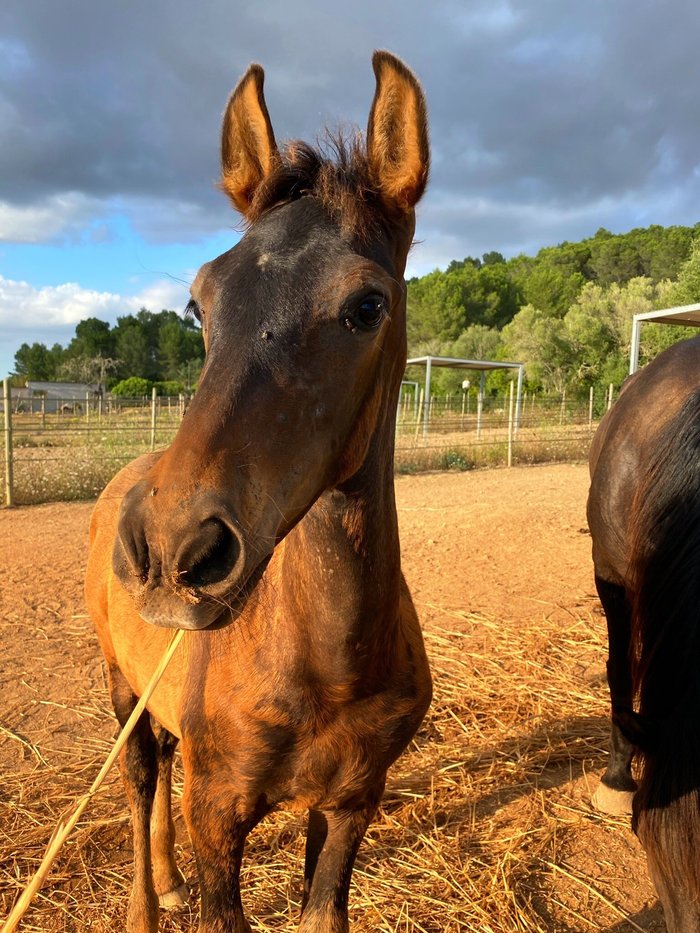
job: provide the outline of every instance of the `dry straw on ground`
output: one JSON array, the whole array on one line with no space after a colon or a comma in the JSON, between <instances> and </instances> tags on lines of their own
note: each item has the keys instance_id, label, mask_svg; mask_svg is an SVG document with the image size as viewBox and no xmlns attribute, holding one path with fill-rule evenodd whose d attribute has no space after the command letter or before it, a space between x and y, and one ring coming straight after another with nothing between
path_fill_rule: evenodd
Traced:
<instances>
[{"instance_id":1,"label":"dry straw on ground","mask_svg":"<svg viewBox=\"0 0 700 933\"><path fill-rule=\"evenodd\" d=\"M607 743L607 707L604 683L604 626L591 607L566 625L546 619L525 626L422 606L435 683L435 702L416 739L391 772L381 812L362 845L351 891L351 917L356 931L447 933L474 931L481 933L580 933L587 930L624 931L643 928L624 917L628 884L619 854L635 844L624 821L607 821L592 812L588 799L602 765ZM40 859L56 818L89 784L109 750L114 726L105 693L94 690L78 707L65 711L93 741L65 738L59 756L53 742L34 743L24 735L6 730L0 739L15 746L24 767L3 774L0 795L0 907L3 917ZM131 873L128 815L118 776L114 772L61 854L46 885L20 927L27 931L113 931L123 929ZM300 817L282 811L265 820L248 841L242 892L254 931L292 930L299 911L305 824ZM161 930L182 931L197 928L195 906L163 916ZM179 858L189 880L195 875L191 848L178 816ZM592 831L602 840L587 863L580 857L581 841Z\"/></svg>"}]
</instances>

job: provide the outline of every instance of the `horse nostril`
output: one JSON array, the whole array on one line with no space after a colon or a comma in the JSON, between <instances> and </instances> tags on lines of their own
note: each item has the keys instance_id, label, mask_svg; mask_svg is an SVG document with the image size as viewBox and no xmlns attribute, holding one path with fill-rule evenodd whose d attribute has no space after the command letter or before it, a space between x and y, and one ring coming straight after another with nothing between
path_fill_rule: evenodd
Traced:
<instances>
[{"instance_id":1,"label":"horse nostril","mask_svg":"<svg viewBox=\"0 0 700 933\"><path fill-rule=\"evenodd\" d=\"M138 578L143 584L147 582L150 570L150 557L148 545L142 528L131 521L128 516L122 516L118 528L118 533L129 568L130 573Z\"/></svg>"},{"instance_id":2,"label":"horse nostril","mask_svg":"<svg viewBox=\"0 0 700 933\"><path fill-rule=\"evenodd\" d=\"M212 517L200 524L196 537L184 543L176 557L175 568L180 582L187 586L202 588L221 581L228 577L238 561L242 549L238 538L230 526L218 518Z\"/></svg>"}]
</instances>

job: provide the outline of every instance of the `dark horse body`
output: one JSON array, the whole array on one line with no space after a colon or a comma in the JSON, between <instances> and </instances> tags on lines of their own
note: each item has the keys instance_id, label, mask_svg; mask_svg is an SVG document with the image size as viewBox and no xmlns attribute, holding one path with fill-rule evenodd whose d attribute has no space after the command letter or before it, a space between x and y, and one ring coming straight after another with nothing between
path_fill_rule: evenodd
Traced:
<instances>
[{"instance_id":1,"label":"dark horse body","mask_svg":"<svg viewBox=\"0 0 700 933\"><path fill-rule=\"evenodd\" d=\"M346 931L348 891L355 854L382 795L387 769L411 740L430 702L431 684L419 624L401 572L393 482L393 440L396 403L405 363L405 262L414 231L414 209L427 181L428 149L424 97L413 74L389 53L374 54L377 84L365 146L341 147L332 161L301 143L278 151L262 92L262 69L252 65L231 97L223 123L222 186L249 224L241 243L201 269L192 287L191 309L202 321L208 357L197 393L170 448L132 463L106 488L94 512L86 587L88 604L106 658L116 716L124 722L177 626L188 630L123 755L121 765L134 820L134 883L128 914L129 933L153 933L158 927L158 904L180 903L187 889L174 861L169 783L173 749L180 739L185 773L184 811L201 882L201 933L248 930L238 887L244 839L265 813L278 804L309 810L301 930L328 933Z\"/></svg>"},{"instance_id":2,"label":"dark horse body","mask_svg":"<svg viewBox=\"0 0 700 933\"><path fill-rule=\"evenodd\" d=\"M674 345L627 381L616 404L602 421L591 451L592 478L588 506L597 589L607 618L609 637L608 677L612 707L612 728L609 763L596 796L597 806L609 812L620 812L632 801L633 825L645 849L651 875L663 905L669 930L677 933L700 932L700 337ZM640 754L640 781L638 789L630 771L634 750Z\"/></svg>"}]
</instances>

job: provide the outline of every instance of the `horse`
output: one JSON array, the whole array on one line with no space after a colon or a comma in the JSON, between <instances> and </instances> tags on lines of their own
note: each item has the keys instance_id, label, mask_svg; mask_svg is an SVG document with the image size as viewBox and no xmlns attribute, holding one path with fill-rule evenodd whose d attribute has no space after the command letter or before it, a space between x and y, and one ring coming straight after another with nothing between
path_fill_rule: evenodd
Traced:
<instances>
[{"instance_id":1,"label":"horse","mask_svg":"<svg viewBox=\"0 0 700 933\"><path fill-rule=\"evenodd\" d=\"M675 344L626 381L615 405L602 419L591 449L591 482L588 505L596 586L607 621L609 641L608 676L612 713L609 762L593 801L600 810L612 813L632 812L632 824L645 850L649 871L663 906L670 933L696 933L700 928L700 728L700 443L700 337ZM630 764L636 751L641 766L638 786Z\"/></svg>"},{"instance_id":2,"label":"horse","mask_svg":"<svg viewBox=\"0 0 700 933\"><path fill-rule=\"evenodd\" d=\"M242 906L239 875L246 835L276 806L308 812L300 929L306 933L347 932L349 888L355 855L382 798L387 770L413 738L430 704L432 684L417 616L402 573L393 478L393 452L397 401L406 359L406 260L415 232L415 207L428 183L429 151L425 97L416 76L394 55L378 50L372 60L376 83L365 137L333 134L317 148L296 140L278 149L263 92L264 71L251 64L230 97L223 119L220 186L243 217L246 232L234 247L201 267L193 282L188 309L202 324L207 356L198 389L169 448L137 459L113 478L98 501L91 522L85 597L106 662L115 717L123 724L177 627L186 633L119 760L133 824L134 868L127 914L128 933L155 933L160 907L183 903L188 887L174 859L169 777L175 745L180 742L185 784L182 808L195 856L200 892L200 933L250 931Z\"/></svg>"}]
</instances>

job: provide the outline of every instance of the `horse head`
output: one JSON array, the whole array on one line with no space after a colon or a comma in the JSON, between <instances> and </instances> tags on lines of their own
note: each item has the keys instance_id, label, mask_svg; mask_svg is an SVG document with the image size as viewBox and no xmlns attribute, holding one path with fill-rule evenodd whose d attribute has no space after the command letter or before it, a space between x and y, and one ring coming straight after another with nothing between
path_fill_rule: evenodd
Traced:
<instances>
[{"instance_id":1,"label":"horse head","mask_svg":"<svg viewBox=\"0 0 700 933\"><path fill-rule=\"evenodd\" d=\"M364 142L335 140L332 157L296 141L279 150L263 96L263 68L252 64L231 95L223 120L221 186L246 222L246 233L233 248L202 266L193 283L189 310L201 321L207 356L198 389L173 442L123 498L112 568L146 621L156 625L196 629L225 624L237 617L263 573L275 547L302 518L325 490L353 483L383 482L391 473L395 408L406 357L404 268L415 227L414 207L426 186L429 160L425 102L416 78L397 58L380 51L373 56L376 88Z\"/></svg>"}]
</instances>

